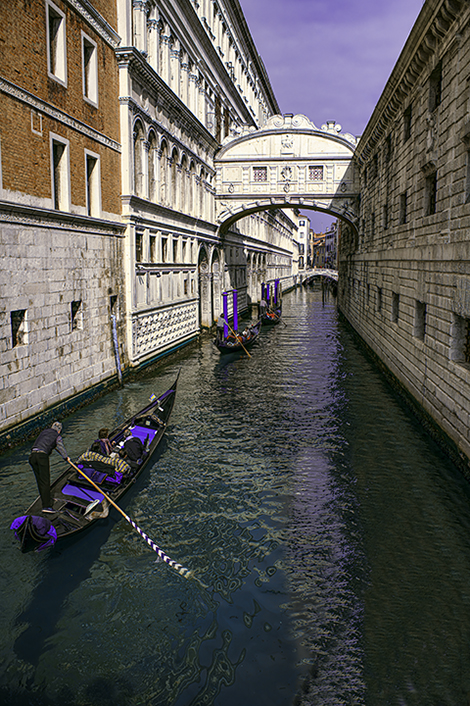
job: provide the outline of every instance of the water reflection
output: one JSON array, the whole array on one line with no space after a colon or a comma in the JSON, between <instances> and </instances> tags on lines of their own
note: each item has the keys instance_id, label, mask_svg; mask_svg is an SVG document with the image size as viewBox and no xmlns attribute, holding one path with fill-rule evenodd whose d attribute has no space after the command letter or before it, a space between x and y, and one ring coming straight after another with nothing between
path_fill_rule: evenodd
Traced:
<instances>
[{"instance_id":1,"label":"water reflection","mask_svg":"<svg viewBox=\"0 0 470 706\"><path fill-rule=\"evenodd\" d=\"M93 531L48 553L22 555L6 525L34 497L34 480L27 466L28 446L4 455L0 491L5 530L0 535L2 598L0 703L45 706L203 706L316 706L444 703L465 704L470 691L469 646L470 521L469 488L402 406L338 320L333 300L323 305L315 293L299 291L284 298L286 324L264 332L249 358L242 353L221 358L209 340L189 352L183 365L173 417L159 455L125 500L126 511L168 554L194 571L195 580L185 579L160 562L125 521L113 513ZM104 423L111 427L141 406L142 399L164 390L174 380L176 365L148 374L65 420L64 431L68 451L76 457ZM60 461L54 461L53 474L60 471Z\"/></svg>"}]
</instances>

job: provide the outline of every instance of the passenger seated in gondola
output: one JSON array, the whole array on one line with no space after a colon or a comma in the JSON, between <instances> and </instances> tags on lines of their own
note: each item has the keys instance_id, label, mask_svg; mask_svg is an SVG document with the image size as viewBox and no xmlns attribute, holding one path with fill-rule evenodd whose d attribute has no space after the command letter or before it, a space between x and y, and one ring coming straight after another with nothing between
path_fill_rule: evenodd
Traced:
<instances>
[{"instance_id":1,"label":"passenger seated in gondola","mask_svg":"<svg viewBox=\"0 0 470 706\"><path fill-rule=\"evenodd\" d=\"M113 448L111 443L109 440L108 435L109 431L108 428L101 428L98 433L97 443L99 443L101 450L101 454L104 456L110 456L113 452Z\"/></svg>"},{"instance_id":2,"label":"passenger seated in gondola","mask_svg":"<svg viewBox=\"0 0 470 706\"><path fill-rule=\"evenodd\" d=\"M113 475L113 471L117 471L125 475L129 475L131 472L131 467L125 460L115 453L112 457L108 456L104 456L101 452L101 447L99 441L95 441L89 449L78 458L77 463L86 464L98 471L106 471L109 475Z\"/></svg>"},{"instance_id":3,"label":"passenger seated in gondola","mask_svg":"<svg viewBox=\"0 0 470 706\"><path fill-rule=\"evenodd\" d=\"M148 454L143 443L140 438L132 436L131 430L126 430L125 435L125 440L122 448L120 452L120 455L130 466L134 471L142 463Z\"/></svg>"}]
</instances>

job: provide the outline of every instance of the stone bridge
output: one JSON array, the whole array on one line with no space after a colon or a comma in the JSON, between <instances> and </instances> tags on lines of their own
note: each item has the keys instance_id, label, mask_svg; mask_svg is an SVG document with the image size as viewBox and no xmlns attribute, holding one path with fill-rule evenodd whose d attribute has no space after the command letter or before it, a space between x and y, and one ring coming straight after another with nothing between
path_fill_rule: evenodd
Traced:
<instances>
[{"instance_id":1,"label":"stone bridge","mask_svg":"<svg viewBox=\"0 0 470 706\"><path fill-rule=\"evenodd\" d=\"M332 121L318 128L303 115L278 115L270 118L262 129L248 128L239 136L226 138L215 159L216 175L216 218L221 235L235 222L247 215L260 211L283 208L311 209L324 212L345 221L357 230L360 185L357 167L351 162L358 139L349 133L341 134L341 126Z\"/></svg>"}]
</instances>

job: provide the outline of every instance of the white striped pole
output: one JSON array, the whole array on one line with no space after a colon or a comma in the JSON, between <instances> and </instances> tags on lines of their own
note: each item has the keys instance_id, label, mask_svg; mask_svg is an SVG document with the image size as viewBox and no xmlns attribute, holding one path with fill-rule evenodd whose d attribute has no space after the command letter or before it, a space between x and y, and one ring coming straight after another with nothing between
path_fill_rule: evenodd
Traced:
<instances>
[{"instance_id":1,"label":"white striped pole","mask_svg":"<svg viewBox=\"0 0 470 706\"><path fill-rule=\"evenodd\" d=\"M173 560L154 542L150 539L146 533L141 530L135 522L96 484L79 468L71 461L69 460L70 465L90 483L98 492L102 494L107 501L120 512L120 513L142 537L147 543L158 555L161 560L162 560L174 569L182 576L188 578L192 577L192 573L189 569L184 567L180 564Z\"/></svg>"}]
</instances>

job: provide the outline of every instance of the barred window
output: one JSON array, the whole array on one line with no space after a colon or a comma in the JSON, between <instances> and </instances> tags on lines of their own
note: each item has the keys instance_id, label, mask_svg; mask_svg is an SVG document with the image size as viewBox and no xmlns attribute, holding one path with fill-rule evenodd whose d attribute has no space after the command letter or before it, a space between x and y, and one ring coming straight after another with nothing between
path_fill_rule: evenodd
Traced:
<instances>
[{"instance_id":1,"label":"barred window","mask_svg":"<svg viewBox=\"0 0 470 706\"><path fill-rule=\"evenodd\" d=\"M267 182L267 167L263 166L265 167L253 167L253 180L256 182Z\"/></svg>"},{"instance_id":2,"label":"barred window","mask_svg":"<svg viewBox=\"0 0 470 706\"><path fill-rule=\"evenodd\" d=\"M312 181L322 181L323 179L323 166L309 166L309 180Z\"/></svg>"}]
</instances>

